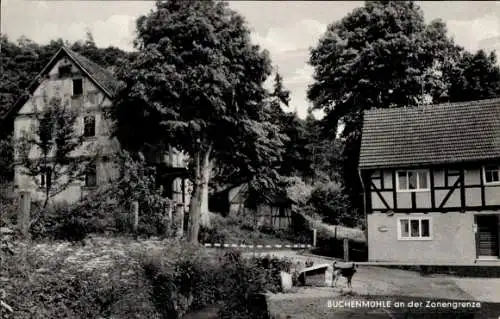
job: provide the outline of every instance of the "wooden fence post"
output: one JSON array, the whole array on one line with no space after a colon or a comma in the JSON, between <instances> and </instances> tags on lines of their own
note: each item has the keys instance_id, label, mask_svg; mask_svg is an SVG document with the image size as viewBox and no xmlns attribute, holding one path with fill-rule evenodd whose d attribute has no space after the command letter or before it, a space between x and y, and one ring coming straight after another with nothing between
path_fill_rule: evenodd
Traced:
<instances>
[{"instance_id":1,"label":"wooden fence post","mask_svg":"<svg viewBox=\"0 0 500 319\"><path fill-rule=\"evenodd\" d=\"M137 237L138 233L139 213L139 205L138 201L133 201L131 205L132 223L132 229L135 237Z\"/></svg>"},{"instance_id":2,"label":"wooden fence post","mask_svg":"<svg viewBox=\"0 0 500 319\"><path fill-rule=\"evenodd\" d=\"M316 247L317 239L317 230L315 227L313 230L313 242L312 246L315 247Z\"/></svg>"},{"instance_id":3,"label":"wooden fence post","mask_svg":"<svg viewBox=\"0 0 500 319\"><path fill-rule=\"evenodd\" d=\"M171 236L172 236L172 233L171 232L173 223L172 216L172 209L173 211L172 203L168 203L165 208L164 220L165 234L164 234L167 238Z\"/></svg>"},{"instance_id":4,"label":"wooden fence post","mask_svg":"<svg viewBox=\"0 0 500 319\"><path fill-rule=\"evenodd\" d=\"M183 237L184 233L184 205L182 204L176 204L176 213L175 211L176 219L177 232L176 236L179 238Z\"/></svg>"},{"instance_id":5,"label":"wooden fence post","mask_svg":"<svg viewBox=\"0 0 500 319\"><path fill-rule=\"evenodd\" d=\"M18 220L18 226L22 234L25 239L29 239L30 218L31 202L31 193L26 191L22 191L24 192L20 192L19 202L20 206L19 205Z\"/></svg>"},{"instance_id":6,"label":"wooden fence post","mask_svg":"<svg viewBox=\"0 0 500 319\"><path fill-rule=\"evenodd\" d=\"M349 261L349 239L345 238L343 240L344 259L344 261L347 262Z\"/></svg>"}]
</instances>

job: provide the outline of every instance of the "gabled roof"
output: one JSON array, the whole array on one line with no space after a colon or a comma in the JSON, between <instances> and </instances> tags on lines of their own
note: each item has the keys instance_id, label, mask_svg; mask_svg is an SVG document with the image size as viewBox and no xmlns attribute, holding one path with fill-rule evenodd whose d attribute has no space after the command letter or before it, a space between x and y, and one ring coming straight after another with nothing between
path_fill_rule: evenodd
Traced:
<instances>
[{"instance_id":1,"label":"gabled roof","mask_svg":"<svg viewBox=\"0 0 500 319\"><path fill-rule=\"evenodd\" d=\"M28 88L29 94L32 94L37 88L43 79L43 78L63 56L67 56L86 76L110 98L113 98L116 94L120 85L120 83L110 72L82 55L73 51L63 45L54 55L48 63L38 75L37 75ZM4 113L3 118L7 117L18 112L22 105L30 98L25 94L19 98L16 102L8 111Z\"/></svg>"},{"instance_id":2,"label":"gabled roof","mask_svg":"<svg viewBox=\"0 0 500 319\"><path fill-rule=\"evenodd\" d=\"M292 199L287 196L282 194L278 191L269 191L261 195L262 203L273 206L287 206L292 204L296 204L295 200ZM235 203L239 204L244 203L248 200L248 190L249 186L247 182L239 186L233 187L233 189L240 187L237 193L233 197L229 199L229 203Z\"/></svg>"},{"instance_id":3,"label":"gabled roof","mask_svg":"<svg viewBox=\"0 0 500 319\"><path fill-rule=\"evenodd\" d=\"M485 100L407 108L377 109L365 111L364 118L359 165L359 169L401 167L431 165L464 162L483 161L500 159L500 98Z\"/></svg>"},{"instance_id":4,"label":"gabled roof","mask_svg":"<svg viewBox=\"0 0 500 319\"><path fill-rule=\"evenodd\" d=\"M113 98L119 89L120 83L109 71L92 61L82 55L67 48L63 47L62 49L71 57L75 64L77 64L93 81L97 85L111 98Z\"/></svg>"}]
</instances>

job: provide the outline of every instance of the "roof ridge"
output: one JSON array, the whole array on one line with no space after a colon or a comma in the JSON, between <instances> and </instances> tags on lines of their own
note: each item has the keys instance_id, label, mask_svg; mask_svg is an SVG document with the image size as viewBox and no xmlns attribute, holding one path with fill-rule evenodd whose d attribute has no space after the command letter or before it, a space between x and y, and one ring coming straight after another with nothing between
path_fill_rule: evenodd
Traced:
<instances>
[{"instance_id":1,"label":"roof ridge","mask_svg":"<svg viewBox=\"0 0 500 319\"><path fill-rule=\"evenodd\" d=\"M65 54L95 83L108 97L113 98L117 92L120 86L120 81L110 71L93 61L83 55L76 52L71 49L66 45L62 45L38 74L34 78L29 85L28 90L31 95L39 85L39 81L44 74L49 71L49 68L53 67L62 54ZM20 108L23 103L28 99L29 95L25 94L21 94L10 108L6 111L0 114L0 120L7 118L14 112Z\"/></svg>"},{"instance_id":2,"label":"roof ridge","mask_svg":"<svg viewBox=\"0 0 500 319\"><path fill-rule=\"evenodd\" d=\"M119 80L115 77L113 73L108 70L85 56L63 45L63 50L76 62L96 84L110 96L114 95L119 85Z\"/></svg>"},{"instance_id":3,"label":"roof ridge","mask_svg":"<svg viewBox=\"0 0 500 319\"><path fill-rule=\"evenodd\" d=\"M380 108L373 108L363 111L366 113L372 113L395 112L400 112L404 110L419 110L433 108L433 109L438 108L454 107L467 106L477 106L493 104L500 104L500 96L495 98L489 98L477 100L473 100L456 102L447 102L434 104L430 104L409 106L398 107Z\"/></svg>"},{"instance_id":4,"label":"roof ridge","mask_svg":"<svg viewBox=\"0 0 500 319\"><path fill-rule=\"evenodd\" d=\"M64 49L68 51L69 51L70 54L74 55L75 58L79 59L83 59L85 62L90 64L100 69L101 72L107 73L108 76L114 77L114 75L109 71L105 68L99 64L90 59L82 54L75 51L65 46L64 45ZM81 66L85 68L85 65L83 65ZM86 71L90 71L92 70L88 70Z\"/></svg>"},{"instance_id":5,"label":"roof ridge","mask_svg":"<svg viewBox=\"0 0 500 319\"><path fill-rule=\"evenodd\" d=\"M376 109L372 110L364 117L362 133L359 167L363 169L371 167L385 167L427 165L433 165L460 162L486 161L495 158L500 158L500 97L487 99L449 103L433 104L417 107L408 108Z\"/></svg>"}]
</instances>

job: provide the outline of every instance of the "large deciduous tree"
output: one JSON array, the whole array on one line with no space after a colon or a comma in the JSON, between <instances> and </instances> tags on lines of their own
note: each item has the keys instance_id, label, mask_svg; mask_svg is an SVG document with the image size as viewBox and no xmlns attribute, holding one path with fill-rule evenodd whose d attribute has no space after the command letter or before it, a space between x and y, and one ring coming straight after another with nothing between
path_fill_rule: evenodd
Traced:
<instances>
[{"instance_id":1,"label":"large deciduous tree","mask_svg":"<svg viewBox=\"0 0 500 319\"><path fill-rule=\"evenodd\" d=\"M356 9L341 20L329 25L316 47L311 49L310 63L314 68L314 83L309 87L308 96L315 108L326 112L324 123L330 138L334 138L339 124L343 124L344 128L341 137L345 144L343 151L343 182L352 202L356 208L362 208L361 186L357 172L363 111L375 107L394 107L409 106L428 102L445 94L448 86L446 80L447 73L459 59L460 50L446 34L446 26L439 20L426 24L421 9L412 1L367 1L364 6Z\"/></svg>"},{"instance_id":2,"label":"large deciduous tree","mask_svg":"<svg viewBox=\"0 0 500 319\"><path fill-rule=\"evenodd\" d=\"M459 101L476 100L496 97L500 96L500 68L498 64L496 53L492 51L489 55L483 50L479 50L474 54L467 52L463 52L460 59L456 65L451 71L449 92L448 93L450 101Z\"/></svg>"},{"instance_id":3,"label":"large deciduous tree","mask_svg":"<svg viewBox=\"0 0 500 319\"><path fill-rule=\"evenodd\" d=\"M232 161L244 172L257 173L261 167L271 167L279 160L281 143L278 127L271 120L271 108L268 102L269 93L262 86L271 72L269 54L250 42L250 32L243 18L235 12L229 9L226 3L215 1L171 1L156 1L156 8L147 15L138 18L136 46L139 51L137 58L120 74L127 85L117 104L114 115L118 123L116 133L124 147L134 151L145 151L149 148L165 151L169 145L188 154L191 161L191 178L194 184L189 212L188 236L190 241L197 242L200 223L208 224L208 211L202 211L202 199L208 196L208 184L215 161Z\"/></svg>"}]
</instances>

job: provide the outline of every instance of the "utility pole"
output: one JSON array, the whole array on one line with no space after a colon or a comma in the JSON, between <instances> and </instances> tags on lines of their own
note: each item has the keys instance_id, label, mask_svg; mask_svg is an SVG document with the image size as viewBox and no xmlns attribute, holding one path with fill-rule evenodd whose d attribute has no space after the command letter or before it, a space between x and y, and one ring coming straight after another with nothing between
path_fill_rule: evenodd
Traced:
<instances>
[{"instance_id":1,"label":"utility pole","mask_svg":"<svg viewBox=\"0 0 500 319\"><path fill-rule=\"evenodd\" d=\"M420 78L421 83L421 100L419 104L419 106L423 106L425 103L425 80L427 76L431 75L432 70L427 69L427 70L424 71Z\"/></svg>"},{"instance_id":2,"label":"utility pole","mask_svg":"<svg viewBox=\"0 0 500 319\"><path fill-rule=\"evenodd\" d=\"M421 99L420 104L423 105L424 103L424 88L425 74L424 74L421 79Z\"/></svg>"}]
</instances>

